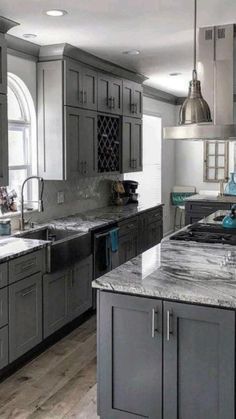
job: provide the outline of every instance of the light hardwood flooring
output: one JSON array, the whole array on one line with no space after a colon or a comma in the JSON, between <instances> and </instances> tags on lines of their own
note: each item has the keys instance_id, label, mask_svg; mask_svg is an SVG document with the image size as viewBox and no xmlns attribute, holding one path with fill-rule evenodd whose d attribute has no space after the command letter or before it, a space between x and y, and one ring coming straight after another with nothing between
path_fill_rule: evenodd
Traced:
<instances>
[{"instance_id":1,"label":"light hardwood flooring","mask_svg":"<svg viewBox=\"0 0 236 419\"><path fill-rule=\"evenodd\" d=\"M20 369L15 373L0 384L0 419L95 419L99 419L96 413L96 319L94 315L82 325Z\"/></svg>"}]
</instances>

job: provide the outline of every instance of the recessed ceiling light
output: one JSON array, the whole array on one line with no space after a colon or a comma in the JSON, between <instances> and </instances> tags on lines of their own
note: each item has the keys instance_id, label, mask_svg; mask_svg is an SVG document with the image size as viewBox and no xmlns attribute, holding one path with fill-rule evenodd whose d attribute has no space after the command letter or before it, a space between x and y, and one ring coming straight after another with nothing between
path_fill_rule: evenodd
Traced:
<instances>
[{"instance_id":1,"label":"recessed ceiling light","mask_svg":"<svg viewBox=\"0 0 236 419\"><path fill-rule=\"evenodd\" d=\"M63 16L67 14L67 11L63 10L54 9L50 10L47 10L46 13L48 16L55 17L59 17Z\"/></svg>"},{"instance_id":2,"label":"recessed ceiling light","mask_svg":"<svg viewBox=\"0 0 236 419\"><path fill-rule=\"evenodd\" d=\"M23 37L27 39L32 39L37 37L37 35L36 34L26 33L27 34L23 34Z\"/></svg>"},{"instance_id":3,"label":"recessed ceiling light","mask_svg":"<svg viewBox=\"0 0 236 419\"><path fill-rule=\"evenodd\" d=\"M123 54L128 55L139 55L140 53L140 51L138 50L129 50L127 51L123 51Z\"/></svg>"},{"instance_id":4,"label":"recessed ceiling light","mask_svg":"<svg viewBox=\"0 0 236 419\"><path fill-rule=\"evenodd\" d=\"M177 72L172 72L174 73L170 73L169 76L174 77L181 75L183 73Z\"/></svg>"}]
</instances>

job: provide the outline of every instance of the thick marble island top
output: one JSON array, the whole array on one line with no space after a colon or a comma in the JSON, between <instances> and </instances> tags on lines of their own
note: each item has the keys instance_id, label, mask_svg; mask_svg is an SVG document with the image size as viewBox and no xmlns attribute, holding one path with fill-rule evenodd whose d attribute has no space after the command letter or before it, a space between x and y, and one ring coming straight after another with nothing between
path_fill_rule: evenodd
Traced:
<instances>
[{"instance_id":1,"label":"thick marble island top","mask_svg":"<svg viewBox=\"0 0 236 419\"><path fill-rule=\"evenodd\" d=\"M236 247L227 245L215 244L205 244L193 242L172 241L167 238L158 245L105 275L93 281L93 287L102 290L153 297L184 302L194 303L217 306L228 308L236 308Z\"/></svg>"},{"instance_id":2,"label":"thick marble island top","mask_svg":"<svg viewBox=\"0 0 236 419\"><path fill-rule=\"evenodd\" d=\"M23 255L43 248L48 246L50 242L40 240L36 240L19 238L10 237L8 238L1 238L0 243L0 263L2 263L12 259Z\"/></svg>"}]
</instances>

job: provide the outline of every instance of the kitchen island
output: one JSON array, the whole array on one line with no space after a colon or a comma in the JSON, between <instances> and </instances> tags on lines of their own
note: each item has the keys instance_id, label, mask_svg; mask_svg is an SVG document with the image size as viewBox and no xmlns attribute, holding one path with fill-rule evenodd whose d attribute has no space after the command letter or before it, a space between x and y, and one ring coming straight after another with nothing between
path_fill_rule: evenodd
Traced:
<instances>
[{"instance_id":1,"label":"kitchen island","mask_svg":"<svg viewBox=\"0 0 236 419\"><path fill-rule=\"evenodd\" d=\"M235 419L235 320L236 298L236 247L226 245L178 242L164 239L161 244L156 246L93 282L93 287L98 290L98 409L101 419L127 419L131 418L170 419L217 419Z\"/></svg>"}]
</instances>

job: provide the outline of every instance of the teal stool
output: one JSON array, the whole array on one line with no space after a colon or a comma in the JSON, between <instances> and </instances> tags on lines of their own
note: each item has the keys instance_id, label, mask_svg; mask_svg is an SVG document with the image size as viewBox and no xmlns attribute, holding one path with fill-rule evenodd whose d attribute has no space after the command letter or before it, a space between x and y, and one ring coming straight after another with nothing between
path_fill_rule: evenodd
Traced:
<instances>
[{"instance_id":1,"label":"teal stool","mask_svg":"<svg viewBox=\"0 0 236 419\"><path fill-rule=\"evenodd\" d=\"M183 226L184 228L184 222L183 222L185 210L185 202L186 198L191 196L195 194L195 192L172 192L171 195L171 202L174 207L175 207L174 224L174 231L176 231L176 229L181 229ZM178 212L180 213L179 220L179 224L177 224L177 218Z\"/></svg>"}]
</instances>

